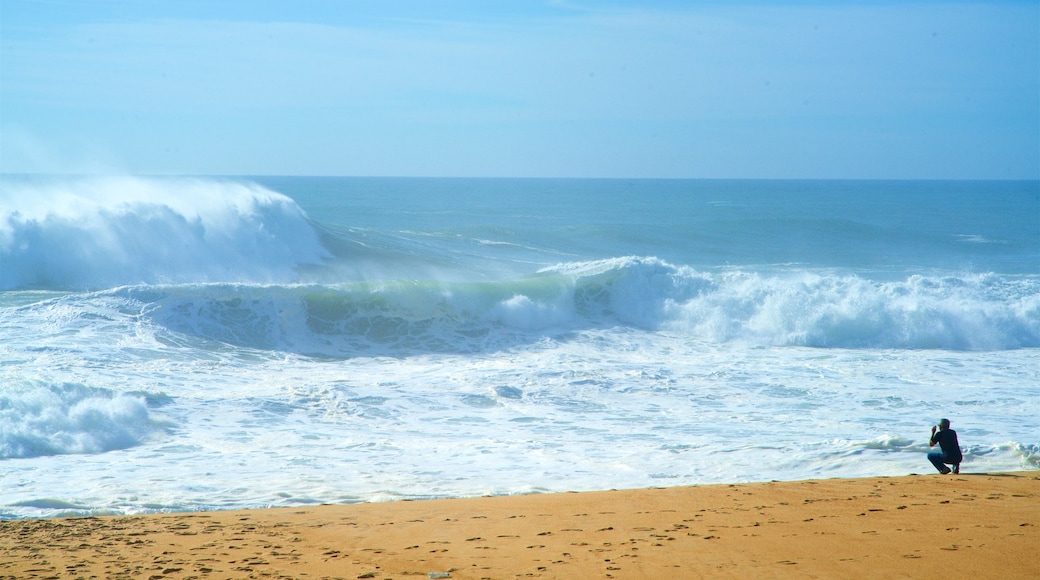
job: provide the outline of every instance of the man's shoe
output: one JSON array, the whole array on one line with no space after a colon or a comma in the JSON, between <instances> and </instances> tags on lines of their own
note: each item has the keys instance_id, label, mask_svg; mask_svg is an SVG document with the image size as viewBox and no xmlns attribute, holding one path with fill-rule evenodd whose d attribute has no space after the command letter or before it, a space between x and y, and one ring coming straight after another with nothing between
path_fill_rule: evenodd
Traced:
<instances>
[{"instance_id":1,"label":"man's shoe","mask_svg":"<svg viewBox=\"0 0 1040 580\"><path fill-rule=\"evenodd\" d=\"M949 474L951 473L951 469L945 467L939 472L944 475Z\"/></svg>"},{"instance_id":2,"label":"man's shoe","mask_svg":"<svg viewBox=\"0 0 1040 580\"><path fill-rule=\"evenodd\" d=\"M952 473L955 474L959 474L960 472L959 468L959 464L953 467Z\"/></svg>"}]
</instances>

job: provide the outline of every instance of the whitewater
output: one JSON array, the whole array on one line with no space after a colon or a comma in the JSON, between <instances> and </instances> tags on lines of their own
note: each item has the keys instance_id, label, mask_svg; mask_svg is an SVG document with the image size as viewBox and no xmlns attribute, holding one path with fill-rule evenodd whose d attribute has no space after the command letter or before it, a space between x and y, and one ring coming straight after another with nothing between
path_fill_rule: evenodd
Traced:
<instances>
[{"instance_id":1,"label":"whitewater","mask_svg":"<svg viewBox=\"0 0 1040 580\"><path fill-rule=\"evenodd\" d=\"M932 472L925 457L930 426L947 416L961 438L965 472L1040 470L1040 182L451 179L276 177L97 177L1 176L0 181L0 518L220 509Z\"/></svg>"}]
</instances>

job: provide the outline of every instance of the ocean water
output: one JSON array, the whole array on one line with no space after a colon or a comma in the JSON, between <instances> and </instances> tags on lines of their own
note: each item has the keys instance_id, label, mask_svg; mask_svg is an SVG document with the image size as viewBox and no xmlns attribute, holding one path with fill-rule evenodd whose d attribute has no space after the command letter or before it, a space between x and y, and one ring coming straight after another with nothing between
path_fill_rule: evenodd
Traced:
<instances>
[{"instance_id":1,"label":"ocean water","mask_svg":"<svg viewBox=\"0 0 1040 580\"><path fill-rule=\"evenodd\" d=\"M236 508L932 472L925 456L930 425L947 416L960 436L967 471L1040 470L1040 182L587 180L331 178L87 178L7 176L0 179L0 518Z\"/></svg>"}]
</instances>

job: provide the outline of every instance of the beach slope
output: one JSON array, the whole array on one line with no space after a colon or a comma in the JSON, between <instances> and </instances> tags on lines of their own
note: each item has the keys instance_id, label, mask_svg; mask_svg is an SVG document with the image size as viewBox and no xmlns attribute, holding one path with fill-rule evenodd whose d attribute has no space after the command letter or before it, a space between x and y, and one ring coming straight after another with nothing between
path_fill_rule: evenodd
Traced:
<instances>
[{"instance_id":1,"label":"beach slope","mask_svg":"<svg viewBox=\"0 0 1040 580\"><path fill-rule=\"evenodd\" d=\"M1040 578L1040 471L949 476L929 475L742 484L554 494L128 516L15 520L0 522L0 578L144 578L149 580L199 578L529 578L976 578Z\"/></svg>"}]
</instances>

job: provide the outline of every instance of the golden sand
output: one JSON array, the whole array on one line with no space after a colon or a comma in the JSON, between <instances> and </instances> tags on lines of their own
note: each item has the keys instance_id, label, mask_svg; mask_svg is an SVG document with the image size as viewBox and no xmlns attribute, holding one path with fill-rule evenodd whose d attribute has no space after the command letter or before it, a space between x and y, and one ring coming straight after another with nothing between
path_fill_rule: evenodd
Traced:
<instances>
[{"instance_id":1,"label":"golden sand","mask_svg":"<svg viewBox=\"0 0 1040 580\"><path fill-rule=\"evenodd\" d=\"M616 491L128 516L0 521L0 578L206 579L227 578L399 579L441 577L464 579L497 578L936 578L1040 578L1040 472L938 475L720 485Z\"/></svg>"}]
</instances>

